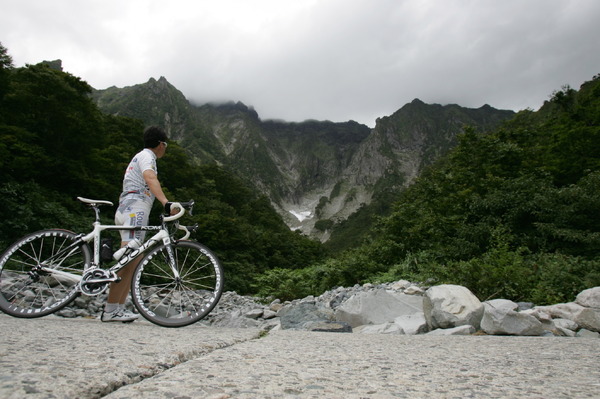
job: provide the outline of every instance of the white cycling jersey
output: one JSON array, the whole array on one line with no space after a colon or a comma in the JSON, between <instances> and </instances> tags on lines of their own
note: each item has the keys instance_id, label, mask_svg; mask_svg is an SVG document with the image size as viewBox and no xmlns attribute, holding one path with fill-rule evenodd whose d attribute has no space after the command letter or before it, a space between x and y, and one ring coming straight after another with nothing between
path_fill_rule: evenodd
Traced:
<instances>
[{"instance_id":1,"label":"white cycling jersey","mask_svg":"<svg viewBox=\"0 0 600 399\"><path fill-rule=\"evenodd\" d=\"M129 196L134 197L150 204L154 201L155 197L151 192L143 176L143 172L146 170L153 170L157 175L156 156L150 149L145 148L134 156L128 166L124 176L122 192L120 197L120 201Z\"/></svg>"}]
</instances>

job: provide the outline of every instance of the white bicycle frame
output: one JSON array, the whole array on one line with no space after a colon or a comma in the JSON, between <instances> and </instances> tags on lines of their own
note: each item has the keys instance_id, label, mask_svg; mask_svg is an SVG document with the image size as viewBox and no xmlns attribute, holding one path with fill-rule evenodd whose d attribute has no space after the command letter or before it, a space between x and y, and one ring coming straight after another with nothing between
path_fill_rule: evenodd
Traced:
<instances>
[{"instance_id":1,"label":"white bicycle frame","mask_svg":"<svg viewBox=\"0 0 600 399\"><path fill-rule=\"evenodd\" d=\"M126 230L159 231L153 236L144 242L139 248L135 249L118 260L116 264L111 267L107 270L115 274L133 260L160 241L167 245L173 242L166 228L162 226L133 226L111 225L102 225L97 219L93 224L94 228L91 232L81 237L81 240L87 243L94 242L93 249L93 261L84 271L96 268L100 268L100 244L101 232L115 230ZM61 278L77 283L81 281L82 276L50 268L42 267L43 270ZM163 222L170 222L179 219L185 212L184 206L177 202L173 202L170 209L179 208L178 214L163 217ZM97 201L91 202L82 198L78 197L82 202L87 203L97 208L97 204L102 204L113 205L110 201ZM169 250L170 261L173 271L175 277L179 277L179 273L173 265L175 264L173 254ZM185 231L185 235L180 239L185 241L190 235L189 230L184 226L179 226L179 229ZM88 282L95 282L91 280Z\"/></svg>"}]
</instances>

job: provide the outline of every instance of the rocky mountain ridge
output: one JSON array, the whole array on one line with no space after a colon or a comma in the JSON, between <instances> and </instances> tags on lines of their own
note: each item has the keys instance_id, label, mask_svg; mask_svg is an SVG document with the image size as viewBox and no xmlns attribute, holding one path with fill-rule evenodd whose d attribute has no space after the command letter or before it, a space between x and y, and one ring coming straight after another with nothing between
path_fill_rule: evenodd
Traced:
<instances>
[{"instance_id":1,"label":"rocky mountain ridge","mask_svg":"<svg viewBox=\"0 0 600 399\"><path fill-rule=\"evenodd\" d=\"M324 241L329 238L336 225L370 204L385 191L397 192L412 183L422 170L448 151L456 142L456 136L468 125L484 132L494 128L515 114L511 111L497 110L487 105L477 109L470 109L454 105L426 104L416 99L389 116L378 118L373 129L353 121L341 123L311 120L298 123L270 120L261 120L254 109L241 103L210 104L196 105L189 102L181 92L163 77L135 86L94 91L93 98L104 112L138 118L149 124L164 126L172 139L177 140L197 162L215 162L233 171L267 196L289 226Z\"/></svg>"}]
</instances>

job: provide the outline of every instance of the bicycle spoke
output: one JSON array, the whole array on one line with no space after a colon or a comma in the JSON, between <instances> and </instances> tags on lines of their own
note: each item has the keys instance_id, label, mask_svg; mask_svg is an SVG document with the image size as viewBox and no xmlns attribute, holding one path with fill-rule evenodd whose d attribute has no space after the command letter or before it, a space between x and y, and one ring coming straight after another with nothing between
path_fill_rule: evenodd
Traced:
<instances>
[{"instance_id":1,"label":"bicycle spoke","mask_svg":"<svg viewBox=\"0 0 600 399\"><path fill-rule=\"evenodd\" d=\"M183 241L168 247L163 245L151 251L140 263L134 273L134 283L132 287L134 302L141 314L149 320L160 325L172 327L177 327L191 324L206 316L215 306L222 292L222 271L216 257L198 243ZM173 251L175 265L170 264L169 250Z\"/></svg>"},{"instance_id":2,"label":"bicycle spoke","mask_svg":"<svg viewBox=\"0 0 600 399\"><path fill-rule=\"evenodd\" d=\"M5 252L9 255L3 257L0 266L0 308L5 312L18 317L39 317L57 311L72 301L79 292L79 282L84 269L91 261L91 255L88 247L80 241L74 233L63 230L44 230L29 235L14 244Z\"/></svg>"},{"instance_id":3,"label":"bicycle spoke","mask_svg":"<svg viewBox=\"0 0 600 399\"><path fill-rule=\"evenodd\" d=\"M158 269L157 275L155 276L163 278L166 276L172 276L172 271L168 264L165 260L164 265L163 265L156 261L153 261L151 265Z\"/></svg>"},{"instance_id":4,"label":"bicycle spoke","mask_svg":"<svg viewBox=\"0 0 600 399\"><path fill-rule=\"evenodd\" d=\"M15 300L15 298L18 298L31 283L27 283L29 284L25 284L22 288L18 288L11 296L7 298L7 300L9 303L13 303ZM10 292L11 292L11 288L18 285L15 283L7 287L8 289L5 291Z\"/></svg>"}]
</instances>

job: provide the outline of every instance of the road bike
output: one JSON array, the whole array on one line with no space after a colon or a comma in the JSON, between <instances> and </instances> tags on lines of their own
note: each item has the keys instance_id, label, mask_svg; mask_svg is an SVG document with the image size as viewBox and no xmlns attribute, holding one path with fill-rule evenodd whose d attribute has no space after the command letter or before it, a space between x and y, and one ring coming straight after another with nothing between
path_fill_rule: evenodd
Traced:
<instances>
[{"instance_id":1,"label":"road bike","mask_svg":"<svg viewBox=\"0 0 600 399\"><path fill-rule=\"evenodd\" d=\"M160 215L160 226L133 226L103 225L100 221L100 206L113 206L113 202L77 197L80 201L92 208L96 214L92 232L85 234L77 234L69 230L57 229L42 230L29 234L12 244L0 257L0 310L15 317L28 318L40 317L51 314L67 306L80 294L95 296L104 293L112 282L120 282L117 272L138 256L144 255L134 272L131 287L131 295L134 306L142 316L151 322L166 327L180 327L192 324L207 316L217 304L223 291L223 271L217 256L201 243L187 239L198 226L181 226L178 221L188 210L191 215L194 202L173 202L170 209L179 209L175 215ZM112 230L140 230L156 233L137 248L126 248L125 253L116 261L112 256L112 250L106 253L100 233ZM185 235L178 239L174 236L181 230Z\"/></svg>"}]
</instances>

